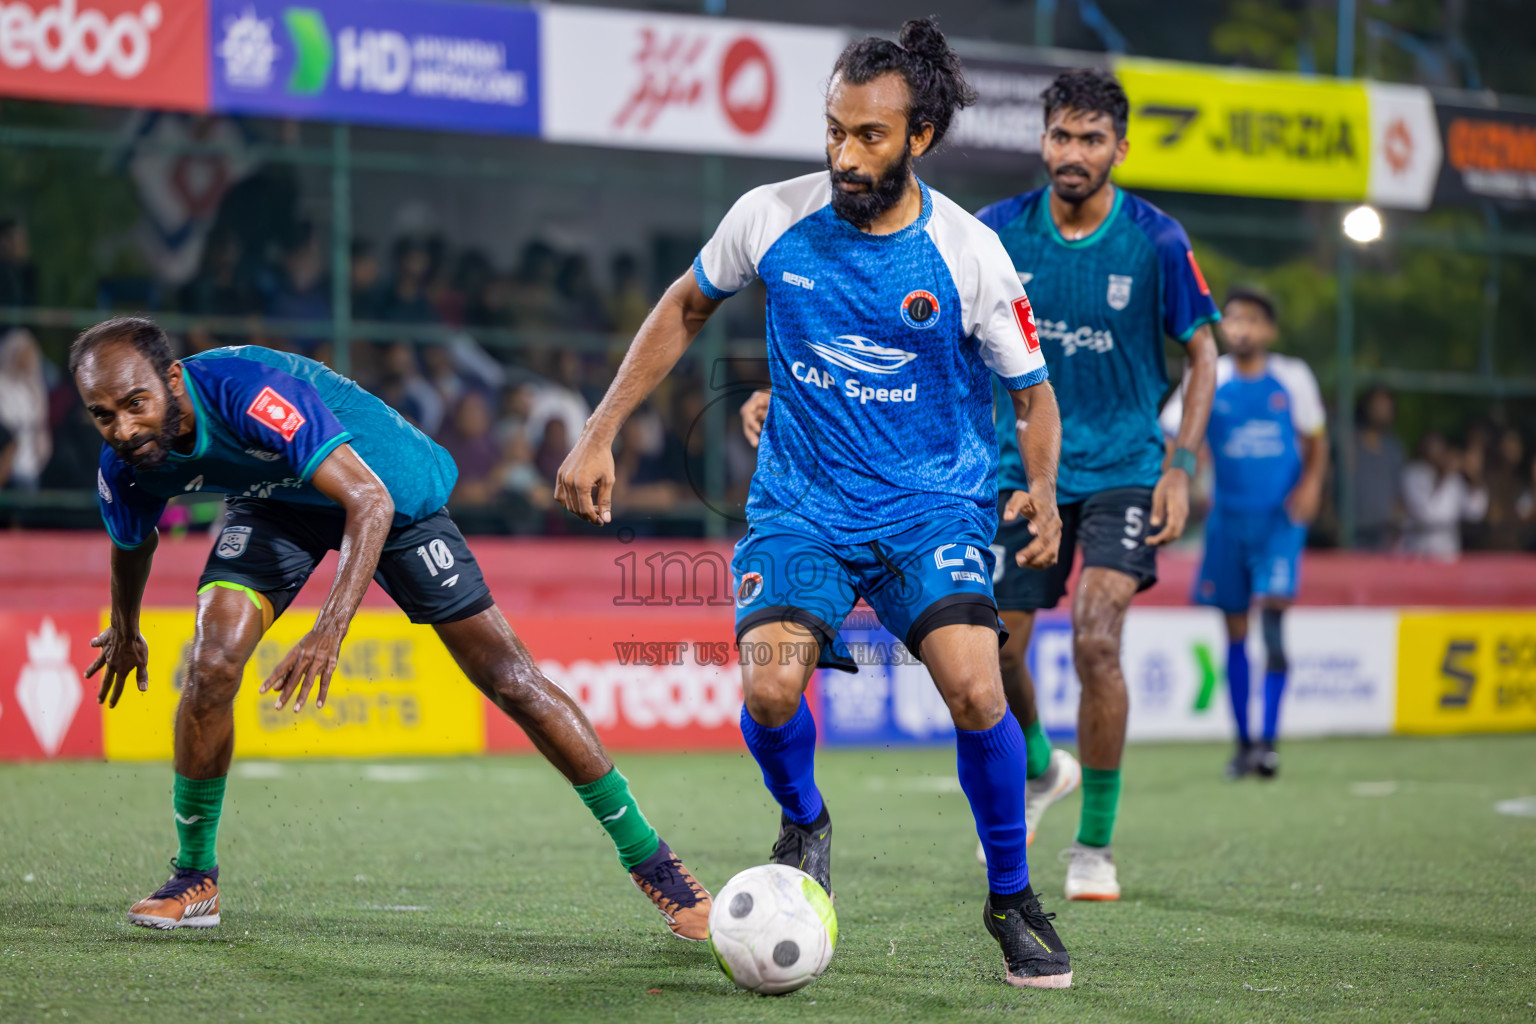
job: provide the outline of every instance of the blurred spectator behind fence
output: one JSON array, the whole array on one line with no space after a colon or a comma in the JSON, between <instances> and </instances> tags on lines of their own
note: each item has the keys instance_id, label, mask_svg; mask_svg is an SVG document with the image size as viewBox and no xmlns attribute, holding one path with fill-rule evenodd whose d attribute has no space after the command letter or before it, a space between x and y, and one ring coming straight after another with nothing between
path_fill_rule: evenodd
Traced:
<instances>
[{"instance_id":1,"label":"blurred spectator behind fence","mask_svg":"<svg viewBox=\"0 0 1536 1024\"><path fill-rule=\"evenodd\" d=\"M501 460L501 452L495 437L490 407L484 393L478 390L468 390L461 397L437 439L454 459L458 469L458 478L451 497L456 504L478 506L489 504L499 488L497 473Z\"/></svg>"},{"instance_id":2,"label":"blurred spectator behind fence","mask_svg":"<svg viewBox=\"0 0 1536 1024\"><path fill-rule=\"evenodd\" d=\"M439 393L421 374L414 346L409 341L391 342L384 348L381 371L377 388L378 396L411 423L430 436L436 435L444 421L445 405Z\"/></svg>"},{"instance_id":3,"label":"blurred spectator behind fence","mask_svg":"<svg viewBox=\"0 0 1536 1024\"><path fill-rule=\"evenodd\" d=\"M612 289L607 302L608 317L611 329L623 343L620 356L643 323L650 310L651 303L641 281L638 262L631 253L619 253L613 259L611 265Z\"/></svg>"},{"instance_id":4,"label":"blurred spectator behind fence","mask_svg":"<svg viewBox=\"0 0 1536 1024\"><path fill-rule=\"evenodd\" d=\"M1354 441L1352 502L1355 528L1355 546L1361 550L1386 551L1394 546L1403 512L1402 490L1403 473L1406 460L1403 446L1393 432L1396 415L1395 403L1390 393L1382 388L1374 388L1361 395L1356 406L1357 428Z\"/></svg>"},{"instance_id":5,"label":"blurred spectator behind fence","mask_svg":"<svg viewBox=\"0 0 1536 1024\"><path fill-rule=\"evenodd\" d=\"M1525 546L1527 531L1521 509L1521 497L1530 483L1525 461L1525 447L1523 437L1517 429L1509 427L1493 428L1482 476L1487 495L1487 512L1482 522L1468 524L1463 534L1468 548L1492 550L1518 550Z\"/></svg>"},{"instance_id":6,"label":"blurred spectator behind fence","mask_svg":"<svg viewBox=\"0 0 1536 1024\"><path fill-rule=\"evenodd\" d=\"M0 219L0 307L34 307L38 301L37 268L31 259L30 238L26 224L15 218Z\"/></svg>"},{"instance_id":7,"label":"blurred spectator behind fence","mask_svg":"<svg viewBox=\"0 0 1536 1024\"><path fill-rule=\"evenodd\" d=\"M275 320L328 321L331 316L331 291L325 250L319 233L310 222L300 222L286 241L280 265L271 276L266 303L266 314ZM332 348L329 341L313 337L291 337L285 345L300 354L325 361Z\"/></svg>"},{"instance_id":8,"label":"blurred spectator behind fence","mask_svg":"<svg viewBox=\"0 0 1536 1024\"><path fill-rule=\"evenodd\" d=\"M1412 556L1439 561L1454 561L1460 556L1462 523L1482 521L1488 509L1488 490L1482 486L1482 456L1477 448L1464 453L1452 447L1439 432L1430 431L1420 439L1419 458L1403 470L1402 490L1407 519L1404 540L1404 552Z\"/></svg>"},{"instance_id":9,"label":"blurred spectator behind fence","mask_svg":"<svg viewBox=\"0 0 1536 1024\"><path fill-rule=\"evenodd\" d=\"M50 431L48 390L45 382L42 354L36 340L28 330L18 328L7 331L0 341L0 424L7 436L8 470L0 485L28 491L36 491L52 452L52 440Z\"/></svg>"},{"instance_id":10,"label":"blurred spectator behind fence","mask_svg":"<svg viewBox=\"0 0 1536 1024\"><path fill-rule=\"evenodd\" d=\"M371 242L357 238L351 243L350 274L351 316L354 321L373 321L381 319L383 302L382 285L382 270L376 249Z\"/></svg>"},{"instance_id":11,"label":"blurred spectator behind fence","mask_svg":"<svg viewBox=\"0 0 1536 1024\"><path fill-rule=\"evenodd\" d=\"M381 302L379 313L382 319L403 323L435 323L440 319L427 294L434 269L430 247L423 239L407 237L395 242L392 260L391 279Z\"/></svg>"}]
</instances>

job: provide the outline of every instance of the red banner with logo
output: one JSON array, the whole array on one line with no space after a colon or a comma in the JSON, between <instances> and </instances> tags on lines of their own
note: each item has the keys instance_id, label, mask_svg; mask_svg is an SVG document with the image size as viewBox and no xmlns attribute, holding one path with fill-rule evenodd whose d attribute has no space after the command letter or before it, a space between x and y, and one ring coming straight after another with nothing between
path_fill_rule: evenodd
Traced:
<instances>
[{"instance_id":1,"label":"red banner with logo","mask_svg":"<svg viewBox=\"0 0 1536 1024\"><path fill-rule=\"evenodd\" d=\"M730 608L707 614L645 617L567 615L556 617L517 616L513 625L543 671L578 702L607 746L623 750L681 750L734 749L742 746L739 724L741 689ZM522 730L495 707L486 707L486 749L492 751L533 749Z\"/></svg>"},{"instance_id":2,"label":"red banner with logo","mask_svg":"<svg viewBox=\"0 0 1536 1024\"><path fill-rule=\"evenodd\" d=\"M102 753L101 712L96 702L97 680L84 680L81 675L97 654L88 644L98 634L96 613L69 612L45 614L0 611L0 730L0 761L46 759L58 757L99 757Z\"/></svg>"},{"instance_id":3,"label":"red banner with logo","mask_svg":"<svg viewBox=\"0 0 1536 1024\"><path fill-rule=\"evenodd\" d=\"M207 4L198 0L11 0L0 5L0 95L20 96L52 101L196 111L208 110L208 43Z\"/></svg>"}]
</instances>

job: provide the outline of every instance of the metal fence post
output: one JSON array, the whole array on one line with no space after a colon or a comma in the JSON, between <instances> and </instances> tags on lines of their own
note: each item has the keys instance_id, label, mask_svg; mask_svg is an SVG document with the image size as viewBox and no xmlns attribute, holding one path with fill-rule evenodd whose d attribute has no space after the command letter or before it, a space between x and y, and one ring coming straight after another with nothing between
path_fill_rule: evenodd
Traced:
<instances>
[{"instance_id":1,"label":"metal fence post","mask_svg":"<svg viewBox=\"0 0 1536 1024\"><path fill-rule=\"evenodd\" d=\"M726 326L722 317L717 314L706 323L699 339L699 363L702 371L705 405L704 489L709 504L721 508L726 488L726 451L727 409L724 400L710 398L710 390L724 357ZM712 235L723 213L724 168L722 157L711 155L703 158L703 179L701 193L701 236L706 239ZM704 517L705 536L724 537L727 527L726 518L710 510Z\"/></svg>"},{"instance_id":2,"label":"metal fence post","mask_svg":"<svg viewBox=\"0 0 1536 1024\"><path fill-rule=\"evenodd\" d=\"M1336 273L1338 293L1336 331L1337 359L1337 383L1335 427L1338 449L1336 477L1337 485L1336 492L1340 530L1339 543L1342 548L1353 548L1355 538L1355 429L1354 416L1355 386L1354 345L1355 317L1353 287L1354 255L1349 241L1340 237Z\"/></svg>"},{"instance_id":3,"label":"metal fence post","mask_svg":"<svg viewBox=\"0 0 1536 1024\"><path fill-rule=\"evenodd\" d=\"M332 126L331 143L331 189L332 211L331 236L332 333L332 367L343 376L351 376L351 310L350 306L351 228L350 195L351 191L350 129L348 125L338 124Z\"/></svg>"}]
</instances>

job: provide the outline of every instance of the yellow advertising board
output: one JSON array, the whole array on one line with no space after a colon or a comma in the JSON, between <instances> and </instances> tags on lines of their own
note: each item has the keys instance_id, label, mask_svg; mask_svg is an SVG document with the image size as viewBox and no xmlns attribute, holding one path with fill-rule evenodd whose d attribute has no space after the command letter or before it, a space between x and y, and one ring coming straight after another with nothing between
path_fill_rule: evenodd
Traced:
<instances>
[{"instance_id":1,"label":"yellow advertising board","mask_svg":"<svg viewBox=\"0 0 1536 1024\"><path fill-rule=\"evenodd\" d=\"M1125 186L1266 197L1349 200L1365 197L1369 178L1371 131L1367 90L1363 84L1332 79L1134 59L1117 60L1114 67L1130 100L1129 151L1125 165L1116 171L1115 180Z\"/></svg>"},{"instance_id":2,"label":"yellow advertising board","mask_svg":"<svg viewBox=\"0 0 1536 1024\"><path fill-rule=\"evenodd\" d=\"M484 749L483 701L430 628L411 624L402 613L361 611L356 615L340 650L340 663L324 708L315 708L313 698L301 713L274 709L275 695L257 695L258 687L314 622L314 611L305 609L282 616L263 638L247 666L234 707L236 757L433 755L478 752ZM149 648L151 681L148 693L139 693L130 681L116 709L104 710L104 753L109 760L165 759L172 755L173 717L184 681L186 657L193 637L193 610L145 610L140 623Z\"/></svg>"},{"instance_id":3,"label":"yellow advertising board","mask_svg":"<svg viewBox=\"0 0 1536 1024\"><path fill-rule=\"evenodd\" d=\"M1536 730L1536 613L1472 612L1425 614L1411 612L1402 614L1399 635L1399 678L1396 719L1398 733L1449 733Z\"/></svg>"}]
</instances>

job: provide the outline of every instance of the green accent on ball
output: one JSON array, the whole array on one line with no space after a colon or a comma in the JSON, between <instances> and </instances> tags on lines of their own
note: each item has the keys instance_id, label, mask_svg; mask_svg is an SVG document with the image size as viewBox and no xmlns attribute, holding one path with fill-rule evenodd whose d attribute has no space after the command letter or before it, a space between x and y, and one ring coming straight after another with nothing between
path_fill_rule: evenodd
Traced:
<instances>
[{"instance_id":1,"label":"green accent on ball","mask_svg":"<svg viewBox=\"0 0 1536 1024\"><path fill-rule=\"evenodd\" d=\"M820 918L828 934L830 947L835 949L838 927L834 908L824 889L814 879L806 878L801 881L805 898Z\"/></svg>"},{"instance_id":2,"label":"green accent on ball","mask_svg":"<svg viewBox=\"0 0 1536 1024\"><path fill-rule=\"evenodd\" d=\"M728 964L716 947L712 935L707 942L712 955L717 965L727 978L735 983L734 977Z\"/></svg>"}]
</instances>

